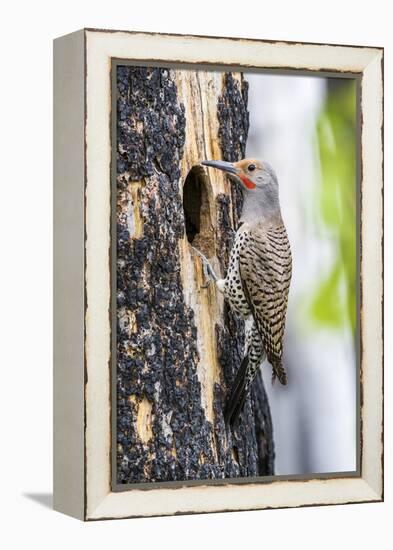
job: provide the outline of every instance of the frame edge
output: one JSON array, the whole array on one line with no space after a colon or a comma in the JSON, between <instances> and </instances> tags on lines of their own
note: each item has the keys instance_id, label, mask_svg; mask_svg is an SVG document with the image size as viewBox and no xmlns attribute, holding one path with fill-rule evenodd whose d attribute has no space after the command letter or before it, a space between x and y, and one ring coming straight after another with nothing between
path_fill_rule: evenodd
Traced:
<instances>
[{"instance_id":1,"label":"frame edge","mask_svg":"<svg viewBox=\"0 0 393 550\"><path fill-rule=\"evenodd\" d=\"M85 64L84 60L85 32L81 30L54 40L53 51L53 79L54 101L53 106L54 162L53 166L54 188L53 210L54 220L53 246L54 262L53 319L54 323L53 388L53 489L54 493L53 506L55 510L80 519L85 519L84 398L84 236L85 108Z\"/></svg>"}]
</instances>

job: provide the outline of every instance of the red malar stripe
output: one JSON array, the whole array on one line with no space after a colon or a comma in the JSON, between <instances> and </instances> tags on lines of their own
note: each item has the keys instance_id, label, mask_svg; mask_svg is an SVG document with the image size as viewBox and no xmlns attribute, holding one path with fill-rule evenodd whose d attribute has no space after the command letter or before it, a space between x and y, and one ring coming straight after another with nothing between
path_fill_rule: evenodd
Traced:
<instances>
[{"instance_id":1,"label":"red malar stripe","mask_svg":"<svg viewBox=\"0 0 393 550\"><path fill-rule=\"evenodd\" d=\"M255 188L257 186L253 182L246 177L241 175L242 176L239 176L242 181L247 188L250 189L250 190Z\"/></svg>"}]
</instances>

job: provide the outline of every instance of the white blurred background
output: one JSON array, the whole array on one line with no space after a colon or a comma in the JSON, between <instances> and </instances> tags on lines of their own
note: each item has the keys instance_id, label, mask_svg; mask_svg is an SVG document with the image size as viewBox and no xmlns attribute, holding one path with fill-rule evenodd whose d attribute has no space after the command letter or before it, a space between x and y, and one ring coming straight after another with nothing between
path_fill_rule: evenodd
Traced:
<instances>
[{"instance_id":1,"label":"white blurred background","mask_svg":"<svg viewBox=\"0 0 393 550\"><path fill-rule=\"evenodd\" d=\"M263 374L270 401L276 449L276 474L293 474L352 471L356 469L356 398L357 378L353 319L354 297L348 302L349 293L354 291L354 272L344 267L349 255L356 253L342 246L355 247L355 147L349 118L355 118L354 81L316 77L257 74L244 74L249 86L250 129L247 147L247 156L269 161L275 169L279 181L282 212L291 244L293 259L293 275L290 292L285 343L284 363L288 371L288 386L271 385L271 369L264 365ZM333 304L332 319L328 314ZM349 240L344 237L349 231Z\"/></svg>"}]
</instances>

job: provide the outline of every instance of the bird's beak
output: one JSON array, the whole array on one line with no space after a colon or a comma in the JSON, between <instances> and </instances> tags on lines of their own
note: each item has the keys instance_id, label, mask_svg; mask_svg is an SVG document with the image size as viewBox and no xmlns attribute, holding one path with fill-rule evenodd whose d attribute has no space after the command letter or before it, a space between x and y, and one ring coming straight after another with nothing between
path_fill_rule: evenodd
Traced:
<instances>
[{"instance_id":1,"label":"bird's beak","mask_svg":"<svg viewBox=\"0 0 393 550\"><path fill-rule=\"evenodd\" d=\"M234 174L235 175L239 173L239 169L235 167L233 163L228 162L224 161L212 161L208 160L206 161L202 161L201 163L202 165L218 169L226 172L230 174Z\"/></svg>"}]
</instances>

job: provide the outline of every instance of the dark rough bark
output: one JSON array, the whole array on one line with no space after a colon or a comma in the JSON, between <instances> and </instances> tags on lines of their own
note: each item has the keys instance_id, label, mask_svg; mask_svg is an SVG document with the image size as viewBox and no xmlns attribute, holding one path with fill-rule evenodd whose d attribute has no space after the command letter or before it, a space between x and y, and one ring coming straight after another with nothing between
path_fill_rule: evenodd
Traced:
<instances>
[{"instance_id":1,"label":"dark rough bark","mask_svg":"<svg viewBox=\"0 0 393 550\"><path fill-rule=\"evenodd\" d=\"M240 90L230 72L225 75L225 85L223 94L219 99L217 112L220 125L219 128L219 137L224 161L235 162L245 157L247 139L249 127L249 114L247 110L248 96L248 83L244 79ZM232 195L234 210L234 219L236 225L240 214L243 202L241 191L237 185L233 184L232 189Z\"/></svg>"},{"instance_id":2,"label":"dark rough bark","mask_svg":"<svg viewBox=\"0 0 393 550\"><path fill-rule=\"evenodd\" d=\"M234 435L226 432L222 412L228 390L242 358L244 341L244 323L225 306L222 322L216 324L217 354L222 371L221 382L213 385L214 422L208 421L202 402L203 388L198 378L197 368L200 357L197 344L197 331L193 309L187 305L184 298L179 241L185 237L185 223L180 186L186 175L180 172L186 137L186 124L185 109L181 102L172 69L118 66L117 186L117 483L223 478L272 474L274 455L270 412L263 384L259 378L246 405L241 424ZM230 74L226 74L222 96L218 100L219 137L224 159L236 160L244 156L248 129L247 90L244 80L242 90ZM240 195L235 189L231 198L223 193L217 196L216 254L224 274L233 237L230 212L232 207L236 217L240 207Z\"/></svg>"}]
</instances>

